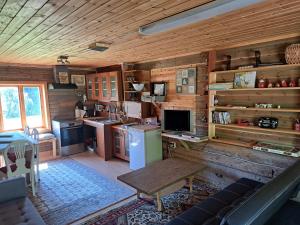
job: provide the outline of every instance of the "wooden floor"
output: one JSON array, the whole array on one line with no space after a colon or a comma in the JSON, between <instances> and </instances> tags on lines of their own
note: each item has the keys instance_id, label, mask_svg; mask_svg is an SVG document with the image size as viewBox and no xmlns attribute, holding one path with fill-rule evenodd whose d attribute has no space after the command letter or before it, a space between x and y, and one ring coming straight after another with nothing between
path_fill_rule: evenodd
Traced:
<instances>
[{"instance_id":1,"label":"wooden floor","mask_svg":"<svg viewBox=\"0 0 300 225\"><path fill-rule=\"evenodd\" d=\"M82 164L95 170L101 174L120 183L121 184L126 186L132 189L132 188L121 182L117 180L117 176L131 171L129 168L129 163L125 161L117 159L113 159L108 161L104 161L103 159L99 157L93 152L89 151L77 154L68 157L77 161ZM108 206L108 207L103 209L76 222L72 223L72 225L78 225L94 217L105 213L108 211L121 206L132 200L136 199L136 196L134 196L119 202L113 205ZM59 158L53 158L50 153L46 152L41 152L40 157L41 162L51 160L59 160Z\"/></svg>"}]
</instances>

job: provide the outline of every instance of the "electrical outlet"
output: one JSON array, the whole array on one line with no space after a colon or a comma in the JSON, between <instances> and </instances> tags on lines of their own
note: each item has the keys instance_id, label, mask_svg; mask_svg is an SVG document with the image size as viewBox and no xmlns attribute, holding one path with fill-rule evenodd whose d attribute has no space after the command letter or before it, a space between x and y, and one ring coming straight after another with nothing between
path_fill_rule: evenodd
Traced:
<instances>
[{"instance_id":1,"label":"electrical outlet","mask_svg":"<svg viewBox=\"0 0 300 225\"><path fill-rule=\"evenodd\" d=\"M171 148L175 149L176 147L176 142L169 142L168 145L169 148Z\"/></svg>"}]
</instances>

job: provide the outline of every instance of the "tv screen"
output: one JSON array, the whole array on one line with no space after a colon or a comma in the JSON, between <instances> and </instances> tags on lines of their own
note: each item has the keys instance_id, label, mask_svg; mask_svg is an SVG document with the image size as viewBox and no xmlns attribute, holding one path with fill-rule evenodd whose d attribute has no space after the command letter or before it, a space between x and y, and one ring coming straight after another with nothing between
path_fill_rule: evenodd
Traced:
<instances>
[{"instance_id":1,"label":"tv screen","mask_svg":"<svg viewBox=\"0 0 300 225\"><path fill-rule=\"evenodd\" d=\"M164 110L164 128L165 130L180 131L190 131L190 111L188 110Z\"/></svg>"}]
</instances>

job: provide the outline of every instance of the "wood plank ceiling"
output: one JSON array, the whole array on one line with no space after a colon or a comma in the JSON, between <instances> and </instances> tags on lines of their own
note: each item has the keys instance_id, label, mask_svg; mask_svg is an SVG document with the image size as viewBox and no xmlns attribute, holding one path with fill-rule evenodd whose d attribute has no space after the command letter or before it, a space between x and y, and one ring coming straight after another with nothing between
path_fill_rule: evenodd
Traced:
<instances>
[{"instance_id":1,"label":"wood plank ceiling","mask_svg":"<svg viewBox=\"0 0 300 225\"><path fill-rule=\"evenodd\" d=\"M124 62L137 62L148 61L203 52L207 50L225 48L284 38L300 36L300 0L267 0L261 3L198 23L158 35L144 36L138 34L138 27L143 25L211 1L212 0L0 0L0 63L18 63L51 65L56 64L57 55L69 54L72 65L98 66ZM87 50L88 45L96 41L101 41L111 43L111 47L103 53Z\"/></svg>"}]
</instances>

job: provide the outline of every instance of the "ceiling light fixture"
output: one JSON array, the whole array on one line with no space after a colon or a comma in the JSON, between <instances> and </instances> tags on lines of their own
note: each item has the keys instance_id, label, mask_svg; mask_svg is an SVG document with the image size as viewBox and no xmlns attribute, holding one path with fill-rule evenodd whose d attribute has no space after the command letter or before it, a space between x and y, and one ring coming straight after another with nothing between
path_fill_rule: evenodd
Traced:
<instances>
[{"instance_id":1,"label":"ceiling light fixture","mask_svg":"<svg viewBox=\"0 0 300 225\"><path fill-rule=\"evenodd\" d=\"M216 0L203 5L202 5L186 11L177 14L157 21L140 27L139 32L144 35L152 35L171 30L180 27L188 25L206 20L216 16L220 15L236 10L246 7L250 5L262 2L263 0Z\"/></svg>"},{"instance_id":2,"label":"ceiling light fixture","mask_svg":"<svg viewBox=\"0 0 300 225\"><path fill-rule=\"evenodd\" d=\"M70 64L70 61L68 61L69 56L67 55L60 55L59 57L58 55L57 62L57 63L64 64L62 65L69 64Z\"/></svg>"},{"instance_id":3,"label":"ceiling light fixture","mask_svg":"<svg viewBox=\"0 0 300 225\"><path fill-rule=\"evenodd\" d=\"M102 52L106 50L110 47L111 44L102 42L94 42L96 43L91 43L93 44L89 45L89 49L91 50L98 51Z\"/></svg>"}]
</instances>

